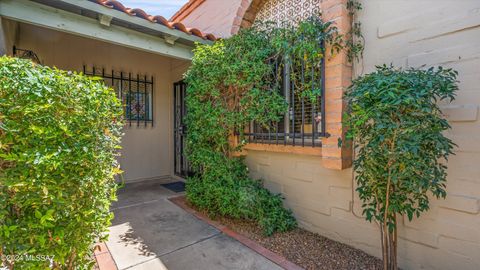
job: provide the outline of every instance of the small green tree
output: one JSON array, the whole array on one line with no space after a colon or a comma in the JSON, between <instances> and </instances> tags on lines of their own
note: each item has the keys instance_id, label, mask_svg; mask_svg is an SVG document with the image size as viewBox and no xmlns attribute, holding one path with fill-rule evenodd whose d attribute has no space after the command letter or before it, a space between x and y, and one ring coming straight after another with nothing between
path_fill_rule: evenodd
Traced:
<instances>
[{"instance_id":1,"label":"small green tree","mask_svg":"<svg viewBox=\"0 0 480 270\"><path fill-rule=\"evenodd\" d=\"M397 269L397 215L406 215L410 221L414 216L419 217L421 213L429 209L429 193L438 198L445 198L446 167L445 163L455 144L442 133L450 127L436 103L442 100L453 101L457 87L456 80L457 72L450 69L432 68L425 70L412 69L404 70L386 66L378 66L375 72L362 76L355 80L346 95L349 106L346 116L347 138L354 140L354 149L358 152L354 161L355 178L358 186L357 190L362 201L363 213L368 221L375 221L380 224L384 265L384 269Z\"/></svg>"},{"instance_id":2,"label":"small green tree","mask_svg":"<svg viewBox=\"0 0 480 270\"><path fill-rule=\"evenodd\" d=\"M38 65L26 60L2 57L0 63L0 265L12 269L91 269L94 263L92 258L94 242L103 240L113 215L109 211L110 203L115 197L115 184L113 176L119 171L116 160L122 128L122 107L113 90L106 87L100 79Z\"/></svg>"}]
</instances>

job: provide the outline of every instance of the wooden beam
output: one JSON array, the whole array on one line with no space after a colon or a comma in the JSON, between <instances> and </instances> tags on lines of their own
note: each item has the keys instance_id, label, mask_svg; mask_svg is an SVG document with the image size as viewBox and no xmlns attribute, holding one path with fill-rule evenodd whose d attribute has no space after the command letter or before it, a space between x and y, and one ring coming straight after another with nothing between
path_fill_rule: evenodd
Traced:
<instances>
[{"instance_id":1,"label":"wooden beam","mask_svg":"<svg viewBox=\"0 0 480 270\"><path fill-rule=\"evenodd\" d=\"M176 40L178 39L178 37L172 36L165 36L164 39L167 44L174 45Z\"/></svg>"},{"instance_id":2,"label":"wooden beam","mask_svg":"<svg viewBox=\"0 0 480 270\"><path fill-rule=\"evenodd\" d=\"M99 19L100 24L101 24L108 27L111 25L111 20L112 22L113 17L107 15L101 14L100 14L98 19Z\"/></svg>"},{"instance_id":3,"label":"wooden beam","mask_svg":"<svg viewBox=\"0 0 480 270\"><path fill-rule=\"evenodd\" d=\"M26 0L0 0L0 16L8 18L13 20L35 25L89 38L102 41L124 46L131 48L171 57L179 59L190 60L192 56L192 47L182 44L168 45L163 38L143 33L115 25L112 25L108 28L101 25L97 20L47 6Z\"/></svg>"}]
</instances>

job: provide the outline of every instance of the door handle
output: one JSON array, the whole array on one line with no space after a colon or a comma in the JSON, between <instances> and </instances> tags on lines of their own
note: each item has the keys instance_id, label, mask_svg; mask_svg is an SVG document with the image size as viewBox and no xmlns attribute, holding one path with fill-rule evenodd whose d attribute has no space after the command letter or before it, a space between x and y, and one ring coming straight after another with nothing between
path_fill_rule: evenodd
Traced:
<instances>
[{"instance_id":1,"label":"door handle","mask_svg":"<svg viewBox=\"0 0 480 270\"><path fill-rule=\"evenodd\" d=\"M186 131L186 129L185 125L180 125L178 129L178 131L180 134L185 135Z\"/></svg>"}]
</instances>

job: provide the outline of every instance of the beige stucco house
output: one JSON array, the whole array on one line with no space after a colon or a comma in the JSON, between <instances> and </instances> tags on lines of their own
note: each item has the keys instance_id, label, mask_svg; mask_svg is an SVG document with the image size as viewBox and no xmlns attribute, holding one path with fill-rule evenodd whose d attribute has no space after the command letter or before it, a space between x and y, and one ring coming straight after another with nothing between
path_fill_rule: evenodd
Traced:
<instances>
[{"instance_id":1,"label":"beige stucco house","mask_svg":"<svg viewBox=\"0 0 480 270\"><path fill-rule=\"evenodd\" d=\"M361 204L355 194L351 168L352 154L351 149L338 147L337 142L344 132L341 122L344 106L342 95L353 77L372 71L377 64L390 63L403 67L413 67L441 65L459 70L460 91L454 103L443 108L453 128L448 135L459 145L449 162L447 200L432 200L431 211L410 223L404 218L399 229L399 261L401 269L480 269L480 141L480 123L478 119L478 108L480 101L480 0L424 0L418 1L396 0L358 0L363 6L356 19L361 22L365 41L363 60L352 65L342 53L325 62L325 100L322 111L325 122L324 132L330 136L315 138L311 144L270 144L255 140L246 146L246 161L253 177L264 179L265 186L274 192L284 194L286 206L292 209L301 227L363 250L370 254L381 257L380 234L376 226L365 221L361 214ZM334 21L342 32L347 32L352 22L346 8L348 0L191 0L169 20L159 16L151 16L140 10L127 8L115 0L0 0L0 53L19 56L36 56L42 64L104 77L106 82L114 87L126 104L127 121L120 162L127 182L155 179L161 180L185 176L188 164L181 154L183 141L184 85L180 82L190 63L194 42L209 43L217 37L228 37L258 20L300 20L321 11L325 19Z\"/></svg>"},{"instance_id":2,"label":"beige stucco house","mask_svg":"<svg viewBox=\"0 0 480 270\"><path fill-rule=\"evenodd\" d=\"M182 75L188 67L195 42L210 43L216 38L210 34L205 34L194 28L187 28L184 24L171 22L160 16L152 16L139 9L129 9L117 1L60 0L56 1L0 0L1 27L0 42L1 53L20 57L34 54L42 64L68 70L83 72L100 76L118 92L126 105L126 113L127 123L124 130L125 135L122 141L121 167L124 172L122 179L128 182L150 179L168 179L182 175L183 161L180 153L182 137L180 118L182 110L180 93L184 90L179 83L174 92L174 84L182 80Z\"/></svg>"},{"instance_id":3,"label":"beige stucco house","mask_svg":"<svg viewBox=\"0 0 480 270\"><path fill-rule=\"evenodd\" d=\"M343 53L328 60L326 64L325 110L326 132L330 134L330 138L321 138L322 147L284 145L255 143L247 145L247 163L253 176L264 179L266 187L285 196L287 206L291 208L299 221L301 227L363 250L370 254L381 257L380 234L376 226L365 221L361 214L361 204L354 191L355 187L350 166L352 155L350 149L337 148L337 140L344 132L341 124L343 108L342 94L353 77L373 71L375 65L392 63L399 67L441 66L455 68L459 73L460 89L457 99L451 104L442 108L453 128L448 134L458 145L455 155L449 161L447 192L447 200L432 200L430 212L411 222L404 218L399 229L399 266L403 269L480 269L480 165L480 123L478 117L478 108L480 101L480 0L424 0L418 1L396 0L358 0L363 7L354 20L362 23L362 30L365 41L365 50L361 61L350 64ZM334 21L342 32L349 31L351 20L346 7L348 0L193 0L173 16L174 21L191 24L225 38L234 34L241 28L248 27L257 20L290 21L300 20L321 10L324 19Z\"/></svg>"}]
</instances>

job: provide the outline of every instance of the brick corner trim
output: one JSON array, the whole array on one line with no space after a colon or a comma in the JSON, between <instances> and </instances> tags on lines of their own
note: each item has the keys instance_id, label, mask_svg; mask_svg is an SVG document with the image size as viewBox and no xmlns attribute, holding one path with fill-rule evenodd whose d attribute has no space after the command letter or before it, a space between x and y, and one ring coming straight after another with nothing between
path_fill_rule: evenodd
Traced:
<instances>
[{"instance_id":1,"label":"brick corner trim","mask_svg":"<svg viewBox=\"0 0 480 270\"><path fill-rule=\"evenodd\" d=\"M351 167L352 163L352 148L344 144L342 147L338 147L338 138L344 139L345 134L345 130L342 125L343 115L346 105L343 99L343 94L351 83L352 79L352 65L348 62L348 58L345 50L334 55L329 54L329 48L327 48L325 78L326 132L332 136L322 139L321 162L322 166L329 169L338 170L342 170ZM351 19L347 7L347 0L323 0L318 2L324 20L334 22L340 33L344 34L350 31L351 25ZM236 34L242 28L247 28L252 25L257 15L262 8L266 1L262 0L242 0L234 20L231 33Z\"/></svg>"},{"instance_id":2,"label":"brick corner trim","mask_svg":"<svg viewBox=\"0 0 480 270\"><path fill-rule=\"evenodd\" d=\"M352 80L352 66L348 61L347 53L344 50L335 55L326 54L325 78L326 125L327 132L332 136L322 141L322 166L329 169L342 170L351 167L352 163L352 148L344 144L338 148L338 139L341 138L344 140L345 130L342 124L343 116L346 105L343 99L343 95L350 84ZM351 19L347 7L347 1L343 0L322 0L320 4L324 20L334 22L340 33L344 34L349 32L351 27ZM326 52L330 52L329 47Z\"/></svg>"},{"instance_id":3,"label":"brick corner trim","mask_svg":"<svg viewBox=\"0 0 480 270\"><path fill-rule=\"evenodd\" d=\"M110 252L108 248L105 243L99 243L95 245L94 254L96 264L94 268L96 270L118 270L118 269Z\"/></svg>"},{"instance_id":4,"label":"brick corner trim","mask_svg":"<svg viewBox=\"0 0 480 270\"><path fill-rule=\"evenodd\" d=\"M241 28L246 28L250 27L253 23L258 12L263 5L267 1L261 0L241 0L241 3L234 18L234 19L231 31L231 35L237 34Z\"/></svg>"}]
</instances>

